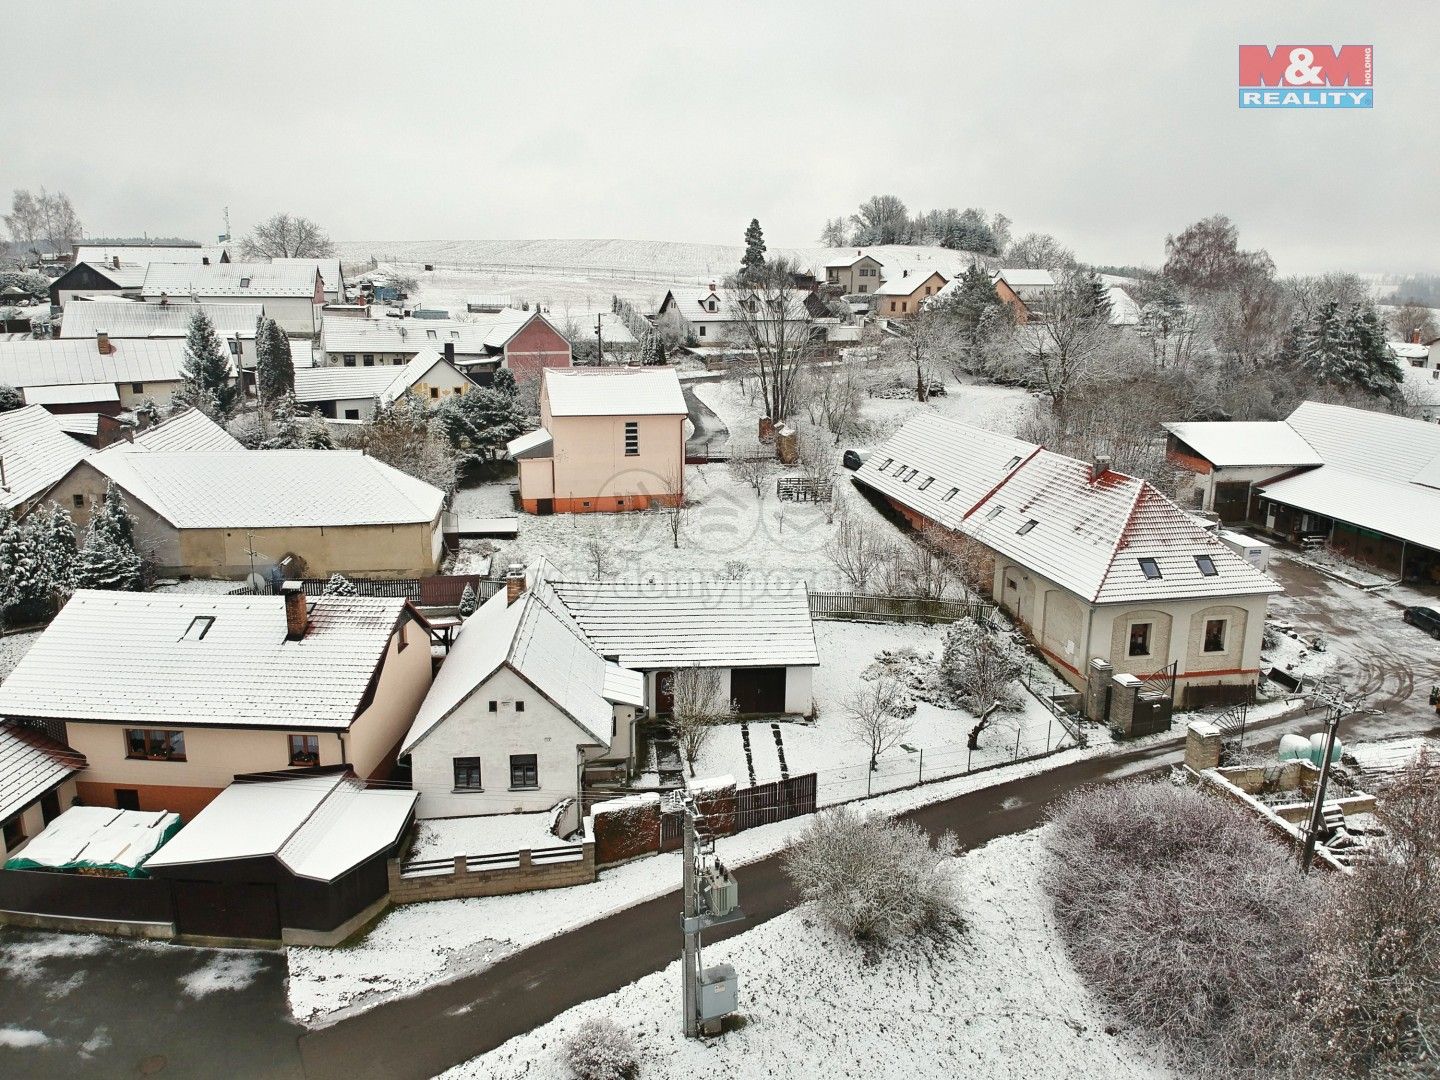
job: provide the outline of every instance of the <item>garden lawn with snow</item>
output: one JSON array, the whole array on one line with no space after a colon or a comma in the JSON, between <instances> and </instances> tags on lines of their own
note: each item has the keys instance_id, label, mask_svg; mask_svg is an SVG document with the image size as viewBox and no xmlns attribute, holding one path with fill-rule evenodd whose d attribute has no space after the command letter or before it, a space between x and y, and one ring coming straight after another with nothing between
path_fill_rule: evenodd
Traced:
<instances>
[{"instance_id":1,"label":"garden lawn with snow","mask_svg":"<svg viewBox=\"0 0 1440 1080\"><path fill-rule=\"evenodd\" d=\"M680 1033L679 963L607 996L573 1008L552 1021L442 1075L451 1080L568 1080L558 1046L588 1018L607 1015L627 1031L637 1047L641 1080L689 1075L802 1080L818 1077L993 1078L1163 1078L1173 1075L1158 1055L1120 1025L1086 990L1064 953L1042 885L1043 865L1038 833L1000 839L961 857L960 878L963 929L904 943L868 962L863 949L821 922L808 904L704 951L704 964L733 963L739 978L741 1024L714 1039L688 1040Z\"/></svg>"}]
</instances>

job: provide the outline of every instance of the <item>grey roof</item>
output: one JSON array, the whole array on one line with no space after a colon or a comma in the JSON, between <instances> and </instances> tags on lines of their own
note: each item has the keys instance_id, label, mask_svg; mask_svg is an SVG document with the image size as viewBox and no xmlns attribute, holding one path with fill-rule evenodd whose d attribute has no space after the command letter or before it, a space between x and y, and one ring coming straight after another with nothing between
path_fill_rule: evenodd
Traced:
<instances>
[{"instance_id":1,"label":"grey roof","mask_svg":"<svg viewBox=\"0 0 1440 1080\"><path fill-rule=\"evenodd\" d=\"M4 474L0 486L0 507L13 508L31 500L63 476L90 451L68 434L54 416L41 406L32 404L0 414L0 473Z\"/></svg>"},{"instance_id":2,"label":"grey roof","mask_svg":"<svg viewBox=\"0 0 1440 1080\"><path fill-rule=\"evenodd\" d=\"M77 590L0 687L0 716L206 726L221 725L287 729L346 729L354 719L406 603L398 598L323 596L312 601L309 631L301 641L286 641L285 598L278 596L227 596ZM185 633L199 616L214 619L202 640L188 640Z\"/></svg>"},{"instance_id":3,"label":"grey roof","mask_svg":"<svg viewBox=\"0 0 1440 1080\"><path fill-rule=\"evenodd\" d=\"M207 304L167 304L71 300L65 305L60 338L95 338L97 331L104 331L112 338L141 338L160 336L185 335L195 312L204 311L221 337L254 338L258 319L264 314L263 303Z\"/></svg>"},{"instance_id":4,"label":"grey roof","mask_svg":"<svg viewBox=\"0 0 1440 1080\"><path fill-rule=\"evenodd\" d=\"M209 265L152 263L147 266L140 293L148 299L164 295L178 297L193 295L200 297L228 296L241 297L314 297L317 270L312 264L231 263Z\"/></svg>"},{"instance_id":5,"label":"grey roof","mask_svg":"<svg viewBox=\"0 0 1440 1080\"><path fill-rule=\"evenodd\" d=\"M120 339L111 343L112 352L100 354L95 340L75 339L48 339L0 342L0 383L21 387L104 383L171 382L183 380L184 340L176 338Z\"/></svg>"},{"instance_id":6,"label":"grey roof","mask_svg":"<svg viewBox=\"0 0 1440 1080\"><path fill-rule=\"evenodd\" d=\"M37 731L0 723L0 821L7 821L38 799L46 792L85 767L85 758L77 752Z\"/></svg>"}]
</instances>

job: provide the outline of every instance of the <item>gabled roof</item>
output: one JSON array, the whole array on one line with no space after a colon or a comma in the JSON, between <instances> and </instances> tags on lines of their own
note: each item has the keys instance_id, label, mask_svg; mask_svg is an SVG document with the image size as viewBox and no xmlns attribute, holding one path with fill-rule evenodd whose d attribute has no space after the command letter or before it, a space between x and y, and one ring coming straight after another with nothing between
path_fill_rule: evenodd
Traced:
<instances>
[{"instance_id":1,"label":"gabled roof","mask_svg":"<svg viewBox=\"0 0 1440 1080\"><path fill-rule=\"evenodd\" d=\"M78 752L38 731L0 723L0 821L7 820L38 799L45 793L84 768L87 761Z\"/></svg>"},{"instance_id":2,"label":"gabled roof","mask_svg":"<svg viewBox=\"0 0 1440 1080\"><path fill-rule=\"evenodd\" d=\"M146 862L147 869L265 857L274 857L297 876L329 882L394 845L409 819L419 792L367 788L351 774L334 773L307 775L272 781L242 781L231 784L206 806L177 835Z\"/></svg>"},{"instance_id":3,"label":"gabled roof","mask_svg":"<svg viewBox=\"0 0 1440 1080\"><path fill-rule=\"evenodd\" d=\"M908 296L915 292L935 276L940 276L942 287L949 281L941 271L931 268L922 268L886 280L873 291L874 295Z\"/></svg>"},{"instance_id":4,"label":"gabled roof","mask_svg":"<svg viewBox=\"0 0 1440 1080\"><path fill-rule=\"evenodd\" d=\"M22 394L26 403L35 405L119 403L119 394L115 383L103 382L24 387Z\"/></svg>"},{"instance_id":5,"label":"gabled roof","mask_svg":"<svg viewBox=\"0 0 1440 1080\"><path fill-rule=\"evenodd\" d=\"M534 588L542 594L551 590L598 652L629 668L652 669L682 665L734 667L773 666L809 666L819 664L806 584L802 581L760 581L568 582L541 580Z\"/></svg>"},{"instance_id":6,"label":"gabled roof","mask_svg":"<svg viewBox=\"0 0 1440 1080\"><path fill-rule=\"evenodd\" d=\"M89 463L179 529L312 527L428 523L436 519L445 493L357 450L287 450L213 451L158 451L147 453L105 453L94 455Z\"/></svg>"},{"instance_id":7,"label":"gabled roof","mask_svg":"<svg viewBox=\"0 0 1440 1080\"><path fill-rule=\"evenodd\" d=\"M1294 410L1285 422L1315 449L1326 468L1339 467L1379 480L1409 482L1440 455L1440 426L1391 414L1305 400Z\"/></svg>"},{"instance_id":8,"label":"gabled roof","mask_svg":"<svg viewBox=\"0 0 1440 1080\"><path fill-rule=\"evenodd\" d=\"M551 416L597 416L684 415L688 411L676 371L668 367L609 367L605 368L545 368L544 373L544 390Z\"/></svg>"},{"instance_id":9,"label":"gabled roof","mask_svg":"<svg viewBox=\"0 0 1440 1080\"><path fill-rule=\"evenodd\" d=\"M105 383L171 382L183 380L184 341L178 337L112 340L110 354L100 354L95 340L73 339L47 339L0 342L0 383L19 387Z\"/></svg>"},{"instance_id":10,"label":"gabled roof","mask_svg":"<svg viewBox=\"0 0 1440 1080\"><path fill-rule=\"evenodd\" d=\"M642 704L644 683L638 673L628 672L605 660L556 604L530 588L512 604L503 590L491 598L463 625L403 743L401 753L407 753L505 665L533 685L580 728L588 745L609 746L613 735L613 703Z\"/></svg>"},{"instance_id":11,"label":"gabled roof","mask_svg":"<svg viewBox=\"0 0 1440 1080\"><path fill-rule=\"evenodd\" d=\"M172 297L198 296L271 297L314 297L317 272L313 265L239 262L207 265L152 263L147 266L140 294L148 299L164 295Z\"/></svg>"},{"instance_id":12,"label":"gabled roof","mask_svg":"<svg viewBox=\"0 0 1440 1080\"><path fill-rule=\"evenodd\" d=\"M95 339L97 331L105 331L110 338L143 338L159 336L183 336L188 332L190 320L197 311L204 311L221 337L254 338L258 319L264 314L263 303L199 304L179 303L163 305L127 302L71 300L65 304L60 337Z\"/></svg>"},{"instance_id":13,"label":"gabled roof","mask_svg":"<svg viewBox=\"0 0 1440 1080\"><path fill-rule=\"evenodd\" d=\"M518 460L526 458L541 458L553 456L553 436L546 428L542 427L534 431L518 437L507 444L507 450L512 459Z\"/></svg>"},{"instance_id":14,"label":"gabled roof","mask_svg":"<svg viewBox=\"0 0 1440 1080\"><path fill-rule=\"evenodd\" d=\"M455 378L467 378L432 347L422 349L404 365L354 366L331 366L312 368L297 368L295 372L295 393L297 401L308 403L376 398L383 404L392 402L423 379L439 364L449 368Z\"/></svg>"},{"instance_id":15,"label":"gabled roof","mask_svg":"<svg viewBox=\"0 0 1440 1080\"><path fill-rule=\"evenodd\" d=\"M868 258L879 265L883 266L880 260L863 252L857 251L854 256L842 257L832 261L826 261L823 269L842 268L850 267Z\"/></svg>"},{"instance_id":16,"label":"gabled roof","mask_svg":"<svg viewBox=\"0 0 1440 1080\"><path fill-rule=\"evenodd\" d=\"M226 247L146 245L103 245L81 244L75 247L74 262L110 263L117 257L123 263L149 264L153 263L201 264L207 259L212 263L219 263L226 253Z\"/></svg>"},{"instance_id":17,"label":"gabled roof","mask_svg":"<svg viewBox=\"0 0 1440 1080\"><path fill-rule=\"evenodd\" d=\"M163 724L186 727L230 726L302 730L344 730L354 719L405 607L401 598L321 596L312 602L309 630L301 641L286 641L285 598L278 596L227 596L80 590L74 594L0 687L0 716ZM214 619L201 640L186 640L196 619Z\"/></svg>"},{"instance_id":18,"label":"gabled roof","mask_svg":"<svg viewBox=\"0 0 1440 1080\"><path fill-rule=\"evenodd\" d=\"M88 453L87 448L66 433L54 416L40 405L28 405L0 414L0 478L0 507L11 509L34 498L63 476Z\"/></svg>"},{"instance_id":19,"label":"gabled roof","mask_svg":"<svg viewBox=\"0 0 1440 1080\"><path fill-rule=\"evenodd\" d=\"M1013 288L1046 288L1053 287L1057 284L1054 277L1050 270L1026 268L1000 269L994 276L1002 277Z\"/></svg>"},{"instance_id":20,"label":"gabled roof","mask_svg":"<svg viewBox=\"0 0 1440 1080\"><path fill-rule=\"evenodd\" d=\"M143 284L147 267L145 263L124 261L117 267L110 262L77 261L66 273L50 282L51 287L63 283L65 278L84 265L119 289L137 289Z\"/></svg>"},{"instance_id":21,"label":"gabled roof","mask_svg":"<svg viewBox=\"0 0 1440 1080\"><path fill-rule=\"evenodd\" d=\"M1415 342L1391 341L1386 343L1388 348L1395 357L1405 359L1428 359L1430 352L1430 346Z\"/></svg>"},{"instance_id":22,"label":"gabled roof","mask_svg":"<svg viewBox=\"0 0 1440 1080\"><path fill-rule=\"evenodd\" d=\"M340 295L345 292L342 266L339 257L277 257L271 259L271 265L287 267L304 266L311 266L320 273L324 290L328 292L334 292Z\"/></svg>"},{"instance_id":23,"label":"gabled roof","mask_svg":"<svg viewBox=\"0 0 1440 1080\"><path fill-rule=\"evenodd\" d=\"M190 408L155 425L136 432L131 439L114 443L100 453L109 455L118 453L196 451L245 451L244 446L227 431L198 409Z\"/></svg>"},{"instance_id":24,"label":"gabled roof","mask_svg":"<svg viewBox=\"0 0 1440 1080\"><path fill-rule=\"evenodd\" d=\"M1092 481L1090 464L946 419L923 414L910 420L863 464L855 479L928 518L972 537L1093 603L1242 595L1280 591L1278 586L1243 560L1147 482L1109 470ZM1156 560L1159 576L1144 574L1141 558ZM1217 573L1204 574L1196 557L1208 557Z\"/></svg>"},{"instance_id":25,"label":"gabled roof","mask_svg":"<svg viewBox=\"0 0 1440 1080\"><path fill-rule=\"evenodd\" d=\"M1285 421L1234 421L1230 422L1171 422L1162 426L1217 467L1224 468L1254 466L1297 467L1319 465L1323 461L1315 449Z\"/></svg>"},{"instance_id":26,"label":"gabled roof","mask_svg":"<svg viewBox=\"0 0 1440 1080\"><path fill-rule=\"evenodd\" d=\"M426 348L442 351L445 344L451 344L458 355L486 355L503 349L510 339L532 320L545 317L539 312L508 309L502 312L474 314L464 322L445 319L428 319L356 318L348 316L321 316L321 345L324 352L381 352L396 353L417 352Z\"/></svg>"}]
</instances>

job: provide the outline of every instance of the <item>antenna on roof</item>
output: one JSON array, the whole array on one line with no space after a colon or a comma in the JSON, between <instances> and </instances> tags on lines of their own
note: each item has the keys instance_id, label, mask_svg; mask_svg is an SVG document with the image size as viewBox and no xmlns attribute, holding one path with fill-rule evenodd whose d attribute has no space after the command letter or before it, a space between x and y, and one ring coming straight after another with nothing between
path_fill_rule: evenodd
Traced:
<instances>
[{"instance_id":1,"label":"antenna on roof","mask_svg":"<svg viewBox=\"0 0 1440 1080\"><path fill-rule=\"evenodd\" d=\"M230 241L231 237L231 229L229 208L226 206L223 211L224 227L224 233L217 238L219 242L225 243Z\"/></svg>"}]
</instances>

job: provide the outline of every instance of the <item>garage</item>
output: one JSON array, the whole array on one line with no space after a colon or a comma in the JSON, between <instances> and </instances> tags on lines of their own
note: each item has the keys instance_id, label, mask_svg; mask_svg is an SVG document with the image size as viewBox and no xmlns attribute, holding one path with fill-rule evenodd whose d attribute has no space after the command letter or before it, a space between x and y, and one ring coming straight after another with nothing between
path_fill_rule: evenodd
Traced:
<instances>
[{"instance_id":1,"label":"garage","mask_svg":"<svg viewBox=\"0 0 1440 1080\"><path fill-rule=\"evenodd\" d=\"M175 880L173 896L177 933L183 936L273 940L281 939L281 925L275 885L270 883L218 882Z\"/></svg>"},{"instance_id":2,"label":"garage","mask_svg":"<svg viewBox=\"0 0 1440 1080\"><path fill-rule=\"evenodd\" d=\"M733 668L731 675L731 698L738 712L742 714L780 714L785 712L786 686L786 669L782 667Z\"/></svg>"}]
</instances>

